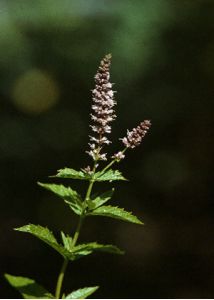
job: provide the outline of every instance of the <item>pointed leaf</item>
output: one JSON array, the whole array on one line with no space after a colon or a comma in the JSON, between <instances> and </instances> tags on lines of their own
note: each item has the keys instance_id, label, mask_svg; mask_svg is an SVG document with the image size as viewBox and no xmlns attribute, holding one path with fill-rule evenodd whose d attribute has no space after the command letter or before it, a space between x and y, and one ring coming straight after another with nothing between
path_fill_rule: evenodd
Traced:
<instances>
[{"instance_id":1,"label":"pointed leaf","mask_svg":"<svg viewBox=\"0 0 214 300\"><path fill-rule=\"evenodd\" d=\"M50 177L67 178L83 180L90 180L92 176L87 173L82 171L78 171L71 168L66 168L58 170L56 175Z\"/></svg>"},{"instance_id":2,"label":"pointed leaf","mask_svg":"<svg viewBox=\"0 0 214 300\"><path fill-rule=\"evenodd\" d=\"M43 299L54 299L54 296L45 289L45 288L38 284L32 279L24 277L9 275L11 274L6 274L4 275L6 279L10 284L12 286L15 288L22 294L23 298L28 299L40 298Z\"/></svg>"},{"instance_id":3,"label":"pointed leaf","mask_svg":"<svg viewBox=\"0 0 214 300\"><path fill-rule=\"evenodd\" d=\"M59 244L51 231L47 228L43 227L39 225L29 224L30 225L26 225L19 228L15 228L15 230L22 232L30 233L31 234L42 240L44 242L53 248L58 252L65 258L71 254L63 247L63 246Z\"/></svg>"},{"instance_id":4,"label":"pointed leaf","mask_svg":"<svg viewBox=\"0 0 214 300\"><path fill-rule=\"evenodd\" d=\"M120 171L116 170L109 169L108 171L104 172L98 172L94 174L94 180L97 181L108 181L112 182L110 181L123 180L128 180L126 179L122 176L122 175Z\"/></svg>"},{"instance_id":5,"label":"pointed leaf","mask_svg":"<svg viewBox=\"0 0 214 300\"><path fill-rule=\"evenodd\" d=\"M66 296L65 299L85 299L96 291L99 287L100 286L97 286L93 287L88 287L79 289L74 291Z\"/></svg>"},{"instance_id":6,"label":"pointed leaf","mask_svg":"<svg viewBox=\"0 0 214 300\"><path fill-rule=\"evenodd\" d=\"M111 190L106 192L100 195L95 198L88 201L87 202L89 209L93 209L92 210L102 205L111 199L112 195L113 195L114 189Z\"/></svg>"},{"instance_id":7,"label":"pointed leaf","mask_svg":"<svg viewBox=\"0 0 214 300\"><path fill-rule=\"evenodd\" d=\"M61 234L62 239L65 249L68 249L66 250L71 251L72 247L73 247L72 242L72 237L68 236L70 235L65 235L62 231Z\"/></svg>"},{"instance_id":8,"label":"pointed leaf","mask_svg":"<svg viewBox=\"0 0 214 300\"><path fill-rule=\"evenodd\" d=\"M113 245L108 244L108 245L99 244L95 242L91 242L93 243L81 244L72 248L72 253L74 256L74 260L86 255L88 255L95 251L99 251L111 253L116 254L124 254L124 252L122 251L117 247Z\"/></svg>"},{"instance_id":9,"label":"pointed leaf","mask_svg":"<svg viewBox=\"0 0 214 300\"><path fill-rule=\"evenodd\" d=\"M60 184L46 184L38 182L39 185L46 189L51 191L60 197L64 199L64 200L76 214L81 215L82 211L82 200L80 195L74 190L69 187L65 187L64 185Z\"/></svg>"},{"instance_id":10,"label":"pointed leaf","mask_svg":"<svg viewBox=\"0 0 214 300\"><path fill-rule=\"evenodd\" d=\"M138 224L143 224L139 219L130 212L125 211L123 208L116 207L112 206L102 206L97 208L91 212L88 213L88 215L97 215L109 217L117 219Z\"/></svg>"}]
</instances>

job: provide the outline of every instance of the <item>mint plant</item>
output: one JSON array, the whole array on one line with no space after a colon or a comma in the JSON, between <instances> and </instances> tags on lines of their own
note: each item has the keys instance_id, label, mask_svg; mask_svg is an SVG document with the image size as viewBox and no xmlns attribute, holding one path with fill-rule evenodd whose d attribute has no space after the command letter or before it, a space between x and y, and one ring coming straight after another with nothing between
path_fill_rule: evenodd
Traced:
<instances>
[{"instance_id":1,"label":"mint plant","mask_svg":"<svg viewBox=\"0 0 214 300\"><path fill-rule=\"evenodd\" d=\"M109 71L111 62L111 55L107 54L101 62L95 77L95 87L92 93L92 108L91 119L93 124L90 126L93 134L89 136L90 140L88 153L93 161L92 165L79 170L75 170L71 168L66 168L58 170L56 175L51 177L88 181L88 187L84 197L69 186L65 186L61 184L49 183L37 183L42 187L50 191L60 197L68 205L72 212L78 215L79 219L76 230L72 236L61 231L61 242L57 241L54 235L47 227L31 224L16 228L15 230L31 234L38 238L58 252L63 258L63 263L58 277L54 294L49 292L32 279L5 274L5 276L9 283L19 291L25 299L38 298L56 299L60 298L69 299L83 299L88 297L98 289L99 286L87 287L76 290L68 294L62 293L62 285L68 263L83 257L97 251L119 254L123 254L123 251L116 246L109 244L104 245L96 242L84 243L78 243L80 232L87 217L96 216L101 216L108 217L137 224L143 224L137 217L121 208L116 206L106 205L113 195L114 188L99 195L92 193L95 183L104 182L111 182L121 180L126 180L123 176L120 171L111 168L115 163L119 163L125 156L126 151L140 145L151 125L150 121L146 120L142 122L135 128L130 131L127 131L127 135L121 139L123 146L121 150L109 157L104 150L111 142L106 135L111 134L111 123L116 117L114 110L116 103L114 97L115 91L112 90L112 83L110 83L110 75ZM107 163L103 167L103 162Z\"/></svg>"}]
</instances>

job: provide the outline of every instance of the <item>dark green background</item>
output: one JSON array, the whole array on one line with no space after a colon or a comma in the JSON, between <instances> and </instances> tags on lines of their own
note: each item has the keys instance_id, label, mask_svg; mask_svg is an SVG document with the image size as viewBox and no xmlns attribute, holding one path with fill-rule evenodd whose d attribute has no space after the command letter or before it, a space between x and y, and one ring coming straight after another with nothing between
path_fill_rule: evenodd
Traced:
<instances>
[{"instance_id":1,"label":"dark green background","mask_svg":"<svg viewBox=\"0 0 214 300\"><path fill-rule=\"evenodd\" d=\"M4 272L34 278L53 292L62 260L60 256L31 236L16 232L11 229L31 222L47 226L58 234L60 229L69 232L75 228L76 219L58 198L37 186L36 181L50 182L49 175L55 174L56 170L65 166L77 168L88 166L90 159L86 154L89 131L89 116L94 76L101 58L110 51L113 55L111 77L117 91L117 120L113 123L112 144L109 148L110 154L121 148L118 138L124 136L127 128L132 128L145 119L152 119L152 129L141 146L127 154L127 159L122 162L120 169L130 181L126 183L115 183L116 191L113 199L116 204L132 211L146 223L144 227L109 219L95 218L86 221L81 237L81 241L95 241L113 243L126 250L126 255L121 257L105 254L98 254L84 258L70 265L64 284L66 292L83 286L100 285L100 290L96 294L96 298L214 298L213 183L214 41L214 1L198 0L93 0L0 0L0 193L1 197L0 220L0 293L2 298L15 298L19 296L2 278ZM72 187L84 192L85 187L72 180ZM104 190L110 188L107 183L99 188Z\"/></svg>"}]
</instances>

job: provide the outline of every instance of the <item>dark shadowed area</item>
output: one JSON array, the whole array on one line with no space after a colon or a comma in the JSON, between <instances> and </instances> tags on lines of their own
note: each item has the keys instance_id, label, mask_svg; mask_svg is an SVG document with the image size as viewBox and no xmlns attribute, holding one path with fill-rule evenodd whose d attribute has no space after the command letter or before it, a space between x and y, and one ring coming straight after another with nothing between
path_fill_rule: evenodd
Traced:
<instances>
[{"instance_id":1,"label":"dark shadowed area","mask_svg":"<svg viewBox=\"0 0 214 300\"><path fill-rule=\"evenodd\" d=\"M100 289L93 296L97 298L214 298L213 274L214 266L213 211L213 179L214 141L213 136L214 114L214 0L181 1L167 0L60 0L14 1L0 0L0 169L0 192L1 196L0 219L0 244L1 298L16 298L20 295L9 286L2 276L6 273L33 278L53 293L63 258L33 236L13 231L12 228L31 223L47 226L59 236L60 230L70 233L75 229L77 219L61 200L37 185L37 181L46 182L60 182L47 177L63 167L81 168L91 164L91 159L85 152L88 148L91 95L90 91L94 86L94 76L101 58L108 53L112 53L111 79L117 92L117 119L113 124L112 143L108 153L113 153L122 146L118 139L144 119L150 119L153 127L141 146L128 153L119 168L130 181L113 183L116 190L111 203L126 208L143 220L145 227L97 217L86 220L79 241L96 241L115 244L126 251L125 256L98 253L70 263L63 286L66 292L85 286L100 285ZM84 194L86 185L71 179L63 181ZM97 189L109 189L108 182Z\"/></svg>"}]
</instances>

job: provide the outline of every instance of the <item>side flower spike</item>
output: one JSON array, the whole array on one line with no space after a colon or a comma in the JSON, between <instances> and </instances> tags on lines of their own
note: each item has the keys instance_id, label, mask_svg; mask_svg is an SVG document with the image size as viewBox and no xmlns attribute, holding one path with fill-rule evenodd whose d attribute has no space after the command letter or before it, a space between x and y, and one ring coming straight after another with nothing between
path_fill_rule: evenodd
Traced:
<instances>
[{"instance_id":1,"label":"side flower spike","mask_svg":"<svg viewBox=\"0 0 214 300\"><path fill-rule=\"evenodd\" d=\"M148 120L144 120L144 121L140 123L140 125L135 128L134 127L131 131L127 130L127 136L121 139L122 141L122 142L126 148L134 148L139 145L140 145L148 130L149 130L151 126L151 122Z\"/></svg>"},{"instance_id":2,"label":"side flower spike","mask_svg":"<svg viewBox=\"0 0 214 300\"><path fill-rule=\"evenodd\" d=\"M90 126L95 135L89 136L91 144L89 142L90 151L86 151L95 161L102 160L107 160L106 153L102 153L102 150L105 144L107 145L112 142L105 136L111 132L111 128L110 124L116 117L113 107L116 105L116 101L114 99L114 95L115 91L112 90L112 83L110 83L110 75L109 71L111 62L111 54L108 54L102 59L99 67L97 72L95 76L95 88L92 92L92 101L93 99L91 119L94 124Z\"/></svg>"}]
</instances>

